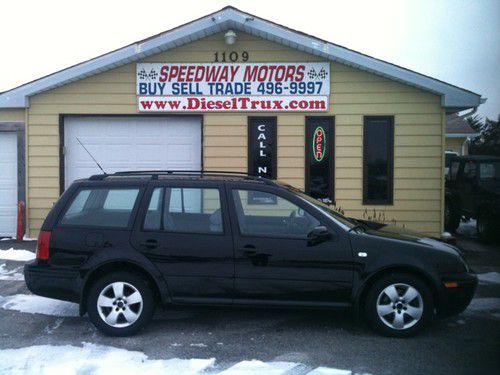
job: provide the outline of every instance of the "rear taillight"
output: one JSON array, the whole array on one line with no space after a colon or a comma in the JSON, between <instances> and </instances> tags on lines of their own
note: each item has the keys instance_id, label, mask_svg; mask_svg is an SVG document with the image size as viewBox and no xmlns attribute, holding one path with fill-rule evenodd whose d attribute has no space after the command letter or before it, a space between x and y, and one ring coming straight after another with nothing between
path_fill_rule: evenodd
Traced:
<instances>
[{"instance_id":1,"label":"rear taillight","mask_svg":"<svg viewBox=\"0 0 500 375\"><path fill-rule=\"evenodd\" d=\"M51 234L51 231L40 231L38 238L36 256L37 259L42 260L48 260L49 258L49 246Z\"/></svg>"}]
</instances>

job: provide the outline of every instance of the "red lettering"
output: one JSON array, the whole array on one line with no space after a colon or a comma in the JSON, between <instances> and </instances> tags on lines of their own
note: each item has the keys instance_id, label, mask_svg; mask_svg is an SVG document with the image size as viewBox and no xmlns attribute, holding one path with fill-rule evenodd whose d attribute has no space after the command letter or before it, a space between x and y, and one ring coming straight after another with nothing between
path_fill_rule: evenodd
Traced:
<instances>
[{"instance_id":1,"label":"red lettering","mask_svg":"<svg viewBox=\"0 0 500 375\"><path fill-rule=\"evenodd\" d=\"M160 74L159 81L161 82L165 82L167 80L168 76L168 70L169 70L168 66L162 66L161 71L160 69Z\"/></svg>"}]
</instances>

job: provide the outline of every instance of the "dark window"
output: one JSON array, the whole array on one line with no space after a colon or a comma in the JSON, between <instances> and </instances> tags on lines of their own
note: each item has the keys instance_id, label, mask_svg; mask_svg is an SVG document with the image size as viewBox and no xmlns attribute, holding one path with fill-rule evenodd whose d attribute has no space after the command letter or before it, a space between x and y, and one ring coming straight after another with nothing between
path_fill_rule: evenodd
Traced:
<instances>
[{"instance_id":1,"label":"dark window","mask_svg":"<svg viewBox=\"0 0 500 375\"><path fill-rule=\"evenodd\" d=\"M315 227L319 225L319 221L304 210L293 203L279 196L265 192L259 191L259 195L277 203L272 206L265 204L247 204L249 194L255 193L255 191L249 190L233 190L232 193L236 209L239 228L242 235L253 236L296 238L303 239L307 238L307 234Z\"/></svg>"},{"instance_id":2,"label":"dark window","mask_svg":"<svg viewBox=\"0 0 500 375\"><path fill-rule=\"evenodd\" d=\"M131 218L131 214L136 203L140 188L130 188L126 189L116 188L95 188L93 189L84 189L80 190L66 211L61 221L62 225L88 226L107 227L126 228L129 224Z\"/></svg>"},{"instance_id":3,"label":"dark window","mask_svg":"<svg viewBox=\"0 0 500 375\"><path fill-rule=\"evenodd\" d=\"M334 200L334 117L306 117L305 146L306 153L305 164L305 190L307 194L325 203L332 203Z\"/></svg>"},{"instance_id":4,"label":"dark window","mask_svg":"<svg viewBox=\"0 0 500 375\"><path fill-rule=\"evenodd\" d=\"M143 230L163 230L168 232L187 233L214 233L218 234L223 233L223 227L220 198L219 190L211 188L204 189L198 188L156 188L152 193L149 205L144 219Z\"/></svg>"},{"instance_id":5,"label":"dark window","mask_svg":"<svg viewBox=\"0 0 500 375\"><path fill-rule=\"evenodd\" d=\"M364 130L363 135L364 139L363 160L363 204L393 204L393 163L394 141L394 122L392 116L367 116L364 120Z\"/></svg>"}]
</instances>

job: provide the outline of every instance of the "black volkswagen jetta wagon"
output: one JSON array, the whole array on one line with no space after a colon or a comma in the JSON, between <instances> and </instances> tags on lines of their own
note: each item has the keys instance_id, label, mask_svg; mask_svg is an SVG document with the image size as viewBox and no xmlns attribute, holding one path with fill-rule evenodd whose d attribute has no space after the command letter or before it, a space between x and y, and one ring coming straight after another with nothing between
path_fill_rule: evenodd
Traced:
<instances>
[{"instance_id":1,"label":"black volkswagen jetta wagon","mask_svg":"<svg viewBox=\"0 0 500 375\"><path fill-rule=\"evenodd\" d=\"M393 227L347 218L295 188L272 180L241 174L202 172L144 171L97 175L73 183L64 193L47 216L39 236L36 259L25 266L25 277L28 288L35 294L79 303L81 315L88 313L92 322L107 335L122 336L134 334L149 321L157 304L193 304L326 308L350 308L357 315L365 317L378 332L399 337L414 335L434 317L444 317L462 312L470 303L477 284L477 277L470 269L457 248L434 239Z\"/></svg>"}]
</instances>

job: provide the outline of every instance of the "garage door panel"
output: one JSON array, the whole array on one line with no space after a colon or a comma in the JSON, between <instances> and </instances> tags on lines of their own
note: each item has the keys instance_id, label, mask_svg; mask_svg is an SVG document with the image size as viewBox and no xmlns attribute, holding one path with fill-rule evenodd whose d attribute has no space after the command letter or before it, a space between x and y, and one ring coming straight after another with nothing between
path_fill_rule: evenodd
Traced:
<instances>
[{"instance_id":1,"label":"garage door panel","mask_svg":"<svg viewBox=\"0 0 500 375\"><path fill-rule=\"evenodd\" d=\"M17 133L13 132L0 132L0 236L14 236L16 228L17 208L17 183Z\"/></svg>"},{"instance_id":2,"label":"garage door panel","mask_svg":"<svg viewBox=\"0 0 500 375\"><path fill-rule=\"evenodd\" d=\"M66 188L74 179L87 177L101 172L76 139L78 137L85 146L108 173L125 170L164 169L186 169L197 170L201 169L201 122L199 118L177 117L152 117L146 118L134 117L130 118L116 117L70 117L65 120L64 130L65 136L65 182Z\"/></svg>"}]
</instances>

